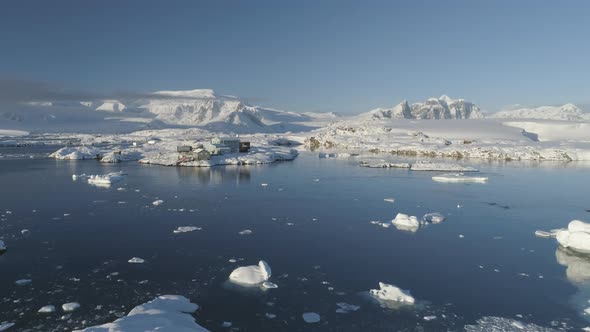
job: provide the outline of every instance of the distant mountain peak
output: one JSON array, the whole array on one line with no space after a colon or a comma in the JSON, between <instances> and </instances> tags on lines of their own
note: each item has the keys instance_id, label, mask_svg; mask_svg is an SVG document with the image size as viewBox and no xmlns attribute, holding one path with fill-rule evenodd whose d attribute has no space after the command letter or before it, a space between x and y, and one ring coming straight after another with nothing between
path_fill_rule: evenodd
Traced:
<instances>
[{"instance_id":1,"label":"distant mountain peak","mask_svg":"<svg viewBox=\"0 0 590 332\"><path fill-rule=\"evenodd\" d=\"M584 112L574 104L570 103L559 106L520 107L511 107L492 114L491 117L496 118L525 119L563 120L570 121L586 121L590 120L590 114Z\"/></svg>"},{"instance_id":2,"label":"distant mountain peak","mask_svg":"<svg viewBox=\"0 0 590 332\"><path fill-rule=\"evenodd\" d=\"M378 120L381 119L472 119L483 118L483 114L479 108L473 104L462 99L453 99L446 95L437 98L433 97L428 99L424 102L420 102L409 105L405 99L393 108L379 108L360 115L361 118Z\"/></svg>"}]
</instances>

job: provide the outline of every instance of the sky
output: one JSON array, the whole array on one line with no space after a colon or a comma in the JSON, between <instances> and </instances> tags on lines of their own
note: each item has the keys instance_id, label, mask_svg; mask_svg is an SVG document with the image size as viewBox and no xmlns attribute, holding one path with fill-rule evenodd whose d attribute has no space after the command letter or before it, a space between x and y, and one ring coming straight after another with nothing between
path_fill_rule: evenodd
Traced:
<instances>
[{"instance_id":1,"label":"sky","mask_svg":"<svg viewBox=\"0 0 590 332\"><path fill-rule=\"evenodd\" d=\"M221 94L237 96L252 104L299 112L320 112L361 113L377 107L392 106L405 99L413 102L444 94L474 102L488 112L513 104L534 105L554 105L570 102L590 106L590 1L476 1L472 0L390 1L305 0L301 1L205 1L157 1L3 0L0 4L0 80L30 82L32 86L42 85L57 89L107 95L125 91L139 94L153 91L210 88Z\"/></svg>"}]
</instances>

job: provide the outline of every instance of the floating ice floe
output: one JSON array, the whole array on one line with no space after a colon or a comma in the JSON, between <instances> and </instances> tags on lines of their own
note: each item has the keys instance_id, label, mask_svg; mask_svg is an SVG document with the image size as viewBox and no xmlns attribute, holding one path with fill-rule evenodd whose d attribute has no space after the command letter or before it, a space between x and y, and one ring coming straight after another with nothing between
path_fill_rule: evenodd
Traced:
<instances>
[{"instance_id":1,"label":"floating ice floe","mask_svg":"<svg viewBox=\"0 0 590 332\"><path fill-rule=\"evenodd\" d=\"M395 201L395 199L393 198L385 198L384 200L385 202L394 203Z\"/></svg>"},{"instance_id":2,"label":"floating ice floe","mask_svg":"<svg viewBox=\"0 0 590 332\"><path fill-rule=\"evenodd\" d=\"M380 290L374 289L370 290L370 294L375 297L381 300L388 301L393 301L406 304L415 304L415 299L411 296L409 291L401 289L393 285L384 283L379 281Z\"/></svg>"},{"instance_id":3,"label":"floating ice floe","mask_svg":"<svg viewBox=\"0 0 590 332\"><path fill-rule=\"evenodd\" d=\"M6 323L0 323L0 332L2 331L6 331L7 330L16 324L14 323L8 322Z\"/></svg>"},{"instance_id":4,"label":"floating ice floe","mask_svg":"<svg viewBox=\"0 0 590 332\"><path fill-rule=\"evenodd\" d=\"M156 200L152 202L152 205L157 206L161 205L161 204L165 202L162 200Z\"/></svg>"},{"instance_id":5,"label":"floating ice floe","mask_svg":"<svg viewBox=\"0 0 590 332\"><path fill-rule=\"evenodd\" d=\"M278 288L278 285L275 284L271 282L267 281L263 282L262 286L267 289L273 289Z\"/></svg>"},{"instance_id":6,"label":"floating ice floe","mask_svg":"<svg viewBox=\"0 0 590 332\"><path fill-rule=\"evenodd\" d=\"M442 163L428 162L424 161L422 162L418 162L411 165L410 169L413 171L431 171L454 172L478 172L478 170L472 167L464 166L458 164L450 163Z\"/></svg>"},{"instance_id":7,"label":"floating ice floe","mask_svg":"<svg viewBox=\"0 0 590 332\"><path fill-rule=\"evenodd\" d=\"M371 163L363 161L358 164L362 167L375 168L401 168L408 169L412 166L408 163L389 163L385 162L379 163Z\"/></svg>"},{"instance_id":8,"label":"floating ice floe","mask_svg":"<svg viewBox=\"0 0 590 332\"><path fill-rule=\"evenodd\" d=\"M128 263L137 264L141 264L145 262L145 260L141 258L135 257L134 257L130 259L129 258Z\"/></svg>"},{"instance_id":9,"label":"floating ice floe","mask_svg":"<svg viewBox=\"0 0 590 332\"><path fill-rule=\"evenodd\" d=\"M271 268L265 261L261 260L258 265L247 266L243 267L239 267L232 271L228 279L233 282L238 284L249 285L255 285L260 284L268 280L271 276Z\"/></svg>"},{"instance_id":10,"label":"floating ice floe","mask_svg":"<svg viewBox=\"0 0 590 332\"><path fill-rule=\"evenodd\" d=\"M55 306L51 305L47 305L45 306L44 306L38 310L38 313L52 313L56 311L56 310Z\"/></svg>"},{"instance_id":11,"label":"floating ice floe","mask_svg":"<svg viewBox=\"0 0 590 332\"><path fill-rule=\"evenodd\" d=\"M585 253L590 253L590 224L579 220L573 220L568 224L568 228L559 230L556 234L556 238L559 244L564 247L580 252Z\"/></svg>"},{"instance_id":12,"label":"floating ice floe","mask_svg":"<svg viewBox=\"0 0 590 332\"><path fill-rule=\"evenodd\" d=\"M463 173L450 173L446 174L438 175L432 177L432 180L437 182L452 183L485 183L488 181L488 177L476 176L467 176Z\"/></svg>"},{"instance_id":13,"label":"floating ice floe","mask_svg":"<svg viewBox=\"0 0 590 332\"><path fill-rule=\"evenodd\" d=\"M318 323L320 320L320 315L314 312L305 312L307 313L303 313L302 316L303 320L307 323Z\"/></svg>"},{"instance_id":14,"label":"floating ice floe","mask_svg":"<svg viewBox=\"0 0 590 332\"><path fill-rule=\"evenodd\" d=\"M417 231L420 226L420 224L418 220L415 216L409 216L405 214L401 213L398 213L395 218L395 219L392 220L392 224L397 228L401 230L411 231L413 232Z\"/></svg>"},{"instance_id":15,"label":"floating ice floe","mask_svg":"<svg viewBox=\"0 0 590 332\"><path fill-rule=\"evenodd\" d=\"M127 316L118 319L113 322L73 332L107 332L111 331L138 332L152 331L173 332L208 332L206 329L197 324L192 314L198 309L198 305L190 302L187 298L177 295L165 295L157 297L153 300L132 309Z\"/></svg>"},{"instance_id":16,"label":"floating ice floe","mask_svg":"<svg viewBox=\"0 0 590 332\"><path fill-rule=\"evenodd\" d=\"M179 233L183 233L195 231L201 230L203 228L192 226L181 226L174 230L173 229L173 233L177 234Z\"/></svg>"},{"instance_id":17,"label":"floating ice floe","mask_svg":"<svg viewBox=\"0 0 590 332\"><path fill-rule=\"evenodd\" d=\"M91 175L87 177L87 180L89 184L100 186L109 186L113 183L118 182L124 179L125 174L121 172L114 172L103 175Z\"/></svg>"},{"instance_id":18,"label":"floating ice floe","mask_svg":"<svg viewBox=\"0 0 590 332\"><path fill-rule=\"evenodd\" d=\"M539 237L546 238L556 237L557 233L560 230L554 230L548 231L550 232L540 230L536 230L535 232L535 236Z\"/></svg>"},{"instance_id":19,"label":"floating ice floe","mask_svg":"<svg viewBox=\"0 0 590 332\"><path fill-rule=\"evenodd\" d=\"M30 279L20 279L15 281L15 284L19 286L23 286L28 285L32 283L32 280Z\"/></svg>"},{"instance_id":20,"label":"floating ice floe","mask_svg":"<svg viewBox=\"0 0 590 332\"><path fill-rule=\"evenodd\" d=\"M62 310L65 312L72 312L80 308L80 304L76 302L69 302L71 303L66 303L62 305Z\"/></svg>"},{"instance_id":21,"label":"floating ice floe","mask_svg":"<svg viewBox=\"0 0 590 332\"><path fill-rule=\"evenodd\" d=\"M434 212L432 213L428 213L423 216L423 220L426 222L432 223L435 224L442 222L446 219L445 216L438 212Z\"/></svg>"},{"instance_id":22,"label":"floating ice floe","mask_svg":"<svg viewBox=\"0 0 590 332\"><path fill-rule=\"evenodd\" d=\"M360 308L360 306L350 304L342 302L338 303L335 304L339 307L336 311L336 313L346 314L347 313L359 310Z\"/></svg>"}]
</instances>

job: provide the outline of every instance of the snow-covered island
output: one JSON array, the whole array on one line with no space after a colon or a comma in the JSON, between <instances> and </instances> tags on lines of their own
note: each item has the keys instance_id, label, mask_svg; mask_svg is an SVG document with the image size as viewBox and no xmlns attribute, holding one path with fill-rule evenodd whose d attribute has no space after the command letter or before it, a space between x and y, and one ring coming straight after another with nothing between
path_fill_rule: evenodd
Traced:
<instances>
[{"instance_id":1,"label":"snow-covered island","mask_svg":"<svg viewBox=\"0 0 590 332\"><path fill-rule=\"evenodd\" d=\"M129 161L170 166L198 166L262 164L295 159L301 150L319 151L323 157L349 158L360 154L393 155L412 157L440 157L460 159L590 161L590 116L571 103L557 108L551 106L510 109L486 116L474 103L444 96L410 104L406 100L393 107L380 108L356 115L343 116L332 113L297 113L249 105L234 97L219 96L211 90L190 90L186 91L158 91L137 100L101 100L64 104L51 102L35 103L0 116L0 146L17 146L63 142L69 144L51 154L52 158L68 160L96 159L108 163ZM248 150L220 149L210 145L216 140L235 139L250 143ZM364 162L362 166L380 168L412 168L418 171L421 165L384 161L377 163ZM67 128L62 126L67 118L75 119ZM447 169L459 172L469 171L465 169Z\"/></svg>"}]
</instances>

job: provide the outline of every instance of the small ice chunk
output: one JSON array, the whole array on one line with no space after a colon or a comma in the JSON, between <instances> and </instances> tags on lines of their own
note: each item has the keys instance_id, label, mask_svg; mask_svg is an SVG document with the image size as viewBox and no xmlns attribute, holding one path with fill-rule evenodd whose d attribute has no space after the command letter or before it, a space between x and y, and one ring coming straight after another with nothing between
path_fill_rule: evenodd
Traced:
<instances>
[{"instance_id":1,"label":"small ice chunk","mask_svg":"<svg viewBox=\"0 0 590 332\"><path fill-rule=\"evenodd\" d=\"M271 282L267 281L263 282L262 286L267 289L273 289L278 288L278 285L275 284Z\"/></svg>"},{"instance_id":2,"label":"small ice chunk","mask_svg":"<svg viewBox=\"0 0 590 332\"><path fill-rule=\"evenodd\" d=\"M129 258L128 263L137 264L141 264L145 262L145 260L141 258L135 257L134 257L130 259Z\"/></svg>"},{"instance_id":3,"label":"small ice chunk","mask_svg":"<svg viewBox=\"0 0 590 332\"><path fill-rule=\"evenodd\" d=\"M370 290L370 294L382 300L400 302L400 303L413 304L415 303L415 299L411 296L409 291L401 289L393 285L384 283L379 281L380 290L374 289Z\"/></svg>"},{"instance_id":4,"label":"small ice chunk","mask_svg":"<svg viewBox=\"0 0 590 332\"><path fill-rule=\"evenodd\" d=\"M89 184L91 184L101 186L109 186L113 183L120 181L124 179L125 174L121 172L113 172L108 174L100 175L92 175L88 176L87 180Z\"/></svg>"},{"instance_id":5,"label":"small ice chunk","mask_svg":"<svg viewBox=\"0 0 590 332\"><path fill-rule=\"evenodd\" d=\"M385 198L384 200L385 202L394 203L395 201L395 199L393 198Z\"/></svg>"},{"instance_id":6,"label":"small ice chunk","mask_svg":"<svg viewBox=\"0 0 590 332\"><path fill-rule=\"evenodd\" d=\"M8 322L6 323L0 323L0 331L5 331L9 329L11 327L15 325L15 323Z\"/></svg>"},{"instance_id":7,"label":"small ice chunk","mask_svg":"<svg viewBox=\"0 0 590 332\"><path fill-rule=\"evenodd\" d=\"M30 279L20 279L15 281L15 284L19 286L23 286L28 285L32 283L32 280Z\"/></svg>"},{"instance_id":8,"label":"small ice chunk","mask_svg":"<svg viewBox=\"0 0 590 332\"><path fill-rule=\"evenodd\" d=\"M224 328L228 328L232 326L233 325L232 322L228 322L226 321L224 322L223 322L221 326Z\"/></svg>"},{"instance_id":9,"label":"small ice chunk","mask_svg":"<svg viewBox=\"0 0 590 332\"><path fill-rule=\"evenodd\" d=\"M269 313L265 313L265 317L269 319L273 319L276 318L276 314Z\"/></svg>"},{"instance_id":10,"label":"small ice chunk","mask_svg":"<svg viewBox=\"0 0 590 332\"><path fill-rule=\"evenodd\" d=\"M69 302L71 303L66 303L62 305L62 310L65 312L72 312L80 308L80 304L76 302Z\"/></svg>"},{"instance_id":11,"label":"small ice chunk","mask_svg":"<svg viewBox=\"0 0 590 332\"><path fill-rule=\"evenodd\" d=\"M424 215L423 219L425 222L429 222L435 224L442 222L446 219L445 216L438 212L434 212L432 213L428 213Z\"/></svg>"},{"instance_id":12,"label":"small ice chunk","mask_svg":"<svg viewBox=\"0 0 590 332\"><path fill-rule=\"evenodd\" d=\"M318 323L320 320L320 315L314 312L305 312L307 313L303 313L302 317L305 322L308 323Z\"/></svg>"},{"instance_id":13,"label":"small ice chunk","mask_svg":"<svg viewBox=\"0 0 590 332\"><path fill-rule=\"evenodd\" d=\"M203 228L191 226L181 226L174 230L173 231L174 234L189 232L201 230Z\"/></svg>"},{"instance_id":14,"label":"small ice chunk","mask_svg":"<svg viewBox=\"0 0 590 332\"><path fill-rule=\"evenodd\" d=\"M56 311L56 310L55 306L51 305L47 305L45 306L44 306L38 310L38 313L52 313Z\"/></svg>"},{"instance_id":15,"label":"small ice chunk","mask_svg":"<svg viewBox=\"0 0 590 332\"><path fill-rule=\"evenodd\" d=\"M262 188L263 187L267 187L269 185L266 183L261 183Z\"/></svg>"},{"instance_id":16,"label":"small ice chunk","mask_svg":"<svg viewBox=\"0 0 590 332\"><path fill-rule=\"evenodd\" d=\"M360 306L350 304L342 302L338 303L335 304L340 308L335 311L338 313L347 313L359 310L360 308Z\"/></svg>"},{"instance_id":17,"label":"small ice chunk","mask_svg":"<svg viewBox=\"0 0 590 332\"><path fill-rule=\"evenodd\" d=\"M238 233L241 235L249 235L253 233L253 231L248 229L244 230L243 230Z\"/></svg>"},{"instance_id":18,"label":"small ice chunk","mask_svg":"<svg viewBox=\"0 0 590 332\"><path fill-rule=\"evenodd\" d=\"M485 183L488 181L488 177L476 176L467 176L462 173L451 173L447 174L444 174L432 177L432 180L436 182L451 183Z\"/></svg>"},{"instance_id":19,"label":"small ice chunk","mask_svg":"<svg viewBox=\"0 0 590 332\"><path fill-rule=\"evenodd\" d=\"M0 241L0 252L6 251L7 249L7 247L5 243L1 240Z\"/></svg>"},{"instance_id":20,"label":"small ice chunk","mask_svg":"<svg viewBox=\"0 0 590 332\"><path fill-rule=\"evenodd\" d=\"M590 307L589 307L585 309L584 312L586 315L590 315Z\"/></svg>"},{"instance_id":21,"label":"small ice chunk","mask_svg":"<svg viewBox=\"0 0 590 332\"><path fill-rule=\"evenodd\" d=\"M23 229L22 231L21 229L21 234L23 235L27 235L31 232L27 229Z\"/></svg>"},{"instance_id":22,"label":"small ice chunk","mask_svg":"<svg viewBox=\"0 0 590 332\"><path fill-rule=\"evenodd\" d=\"M460 238L464 238L464 235L460 234L459 237Z\"/></svg>"},{"instance_id":23,"label":"small ice chunk","mask_svg":"<svg viewBox=\"0 0 590 332\"><path fill-rule=\"evenodd\" d=\"M535 236L545 238L549 238L554 236L554 234L552 233L540 230L536 230L535 232Z\"/></svg>"},{"instance_id":24,"label":"small ice chunk","mask_svg":"<svg viewBox=\"0 0 590 332\"><path fill-rule=\"evenodd\" d=\"M437 318L438 317L434 315L431 315L427 316L423 317L423 318L425 321L429 321L433 320Z\"/></svg>"},{"instance_id":25,"label":"small ice chunk","mask_svg":"<svg viewBox=\"0 0 590 332\"><path fill-rule=\"evenodd\" d=\"M152 202L152 205L157 206L161 205L161 204L165 202L162 200L154 200L156 201Z\"/></svg>"},{"instance_id":26,"label":"small ice chunk","mask_svg":"<svg viewBox=\"0 0 590 332\"><path fill-rule=\"evenodd\" d=\"M271 276L271 270L269 265L265 261L261 260L258 265L256 265L241 267L236 268L229 276L230 281L240 284L251 285L259 284L264 282L268 280Z\"/></svg>"}]
</instances>

